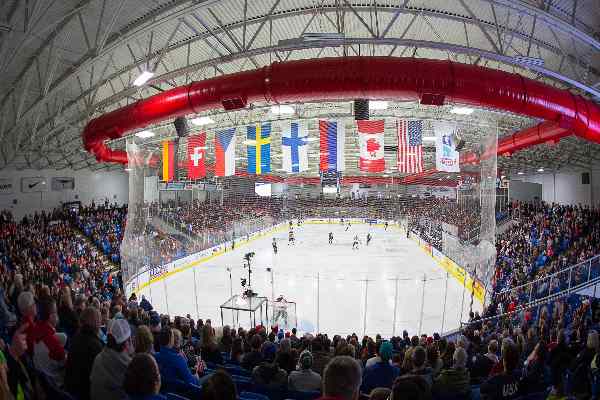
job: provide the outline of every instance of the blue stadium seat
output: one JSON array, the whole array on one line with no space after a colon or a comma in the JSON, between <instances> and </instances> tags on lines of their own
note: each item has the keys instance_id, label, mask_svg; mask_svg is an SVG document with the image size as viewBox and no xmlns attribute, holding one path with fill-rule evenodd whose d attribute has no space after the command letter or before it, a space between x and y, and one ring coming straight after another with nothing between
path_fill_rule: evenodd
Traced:
<instances>
[{"instance_id":1,"label":"blue stadium seat","mask_svg":"<svg viewBox=\"0 0 600 400\"><path fill-rule=\"evenodd\" d=\"M313 400L318 399L321 395L322 394L318 391L294 391L288 390L285 396L286 399L301 400Z\"/></svg>"},{"instance_id":2,"label":"blue stadium seat","mask_svg":"<svg viewBox=\"0 0 600 400\"><path fill-rule=\"evenodd\" d=\"M239 396L239 400L269 400L269 397L265 395L257 393L249 392L241 392Z\"/></svg>"},{"instance_id":3,"label":"blue stadium seat","mask_svg":"<svg viewBox=\"0 0 600 400\"><path fill-rule=\"evenodd\" d=\"M249 377L251 376L251 372L239 366L235 365L225 364L224 368L230 375L234 375L244 377Z\"/></svg>"},{"instance_id":4,"label":"blue stadium seat","mask_svg":"<svg viewBox=\"0 0 600 400\"><path fill-rule=\"evenodd\" d=\"M247 377L237 376L233 375L232 378L236 386L238 392L250 391L253 389L253 385L251 379L252 378Z\"/></svg>"},{"instance_id":5,"label":"blue stadium seat","mask_svg":"<svg viewBox=\"0 0 600 400\"><path fill-rule=\"evenodd\" d=\"M196 385L190 384L180 380L176 380L172 381L163 381L161 384L161 393L170 393L196 400L196 399L200 399L201 393L201 387Z\"/></svg>"},{"instance_id":6,"label":"blue stadium seat","mask_svg":"<svg viewBox=\"0 0 600 400\"><path fill-rule=\"evenodd\" d=\"M189 398L173 393L166 393L165 396L167 399L168 400L190 400ZM200 400L197 398L193 399L196 400Z\"/></svg>"}]
</instances>

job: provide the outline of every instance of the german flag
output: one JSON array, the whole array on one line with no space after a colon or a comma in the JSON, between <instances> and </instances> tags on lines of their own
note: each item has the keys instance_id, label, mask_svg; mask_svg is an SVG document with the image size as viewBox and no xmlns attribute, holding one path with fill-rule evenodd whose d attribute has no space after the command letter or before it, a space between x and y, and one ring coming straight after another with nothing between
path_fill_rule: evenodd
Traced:
<instances>
[{"instance_id":1,"label":"german flag","mask_svg":"<svg viewBox=\"0 0 600 400\"><path fill-rule=\"evenodd\" d=\"M163 181L166 182L172 181L174 178L175 162L174 143L171 141L163 141L162 145L163 145L162 149L163 159L162 163L163 177Z\"/></svg>"}]
</instances>

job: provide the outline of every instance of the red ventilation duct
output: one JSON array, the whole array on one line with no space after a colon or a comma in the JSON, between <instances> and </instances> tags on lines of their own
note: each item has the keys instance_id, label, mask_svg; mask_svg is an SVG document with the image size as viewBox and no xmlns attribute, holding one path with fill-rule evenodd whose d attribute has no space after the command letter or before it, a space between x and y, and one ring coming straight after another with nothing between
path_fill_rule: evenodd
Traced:
<instances>
[{"instance_id":1,"label":"red ventilation duct","mask_svg":"<svg viewBox=\"0 0 600 400\"><path fill-rule=\"evenodd\" d=\"M93 153L99 161L127 163L127 154L123 151L110 150L105 144L104 140L119 138L128 132L169 118L216 109L239 109L253 102L273 102L278 103L323 100L350 100L358 98L415 101L438 104L451 103L504 110L557 123L563 130L552 127L552 134L540 129L502 146L502 153L510 153L535 144L542 136L546 141L559 139L568 131L593 142L600 143L600 109L595 103L573 94L515 74L477 66L437 60L385 57L343 57L280 62L259 69L218 77L172 89L90 120L83 133L84 148Z\"/></svg>"}]
</instances>

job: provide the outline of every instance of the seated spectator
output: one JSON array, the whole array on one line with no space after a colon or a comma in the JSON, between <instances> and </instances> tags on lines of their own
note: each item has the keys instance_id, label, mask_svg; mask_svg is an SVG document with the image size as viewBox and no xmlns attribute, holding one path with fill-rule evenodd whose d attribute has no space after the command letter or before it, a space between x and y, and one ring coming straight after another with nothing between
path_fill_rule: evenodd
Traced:
<instances>
[{"instance_id":1,"label":"seated spectator","mask_svg":"<svg viewBox=\"0 0 600 400\"><path fill-rule=\"evenodd\" d=\"M546 368L547 352L547 343L543 340L538 342L531 353L524 362L524 367L520 384L521 393L525 394L529 394L546 391L546 385L544 382L544 377ZM586 370L589 366L588 364L585 366Z\"/></svg>"},{"instance_id":2,"label":"seated spectator","mask_svg":"<svg viewBox=\"0 0 600 400\"><path fill-rule=\"evenodd\" d=\"M229 363L235 365L240 365L241 363L242 357L244 353L243 346L243 339L238 337L237 337L233 340L230 354L230 358L228 362Z\"/></svg>"},{"instance_id":3,"label":"seated spectator","mask_svg":"<svg viewBox=\"0 0 600 400\"><path fill-rule=\"evenodd\" d=\"M323 372L325 365L327 365L331 358L329 350L325 345L322 338L319 336L312 341L313 366L312 369L320 375L323 376Z\"/></svg>"},{"instance_id":4,"label":"seated spectator","mask_svg":"<svg viewBox=\"0 0 600 400\"><path fill-rule=\"evenodd\" d=\"M433 382L433 370L426 365L427 354L425 348L421 346L416 346L413 350L411 354L412 364L413 367L410 374L415 375L422 376L431 389Z\"/></svg>"},{"instance_id":5,"label":"seated spectator","mask_svg":"<svg viewBox=\"0 0 600 400\"><path fill-rule=\"evenodd\" d=\"M128 399L123 387L124 377L131 359L130 354L133 350L130 336L131 332L130 327L127 321L122 319L108 321L107 346L97 355L94 361L90 378L91 384L91 400L99 400L112 399L117 400Z\"/></svg>"},{"instance_id":6,"label":"seated spectator","mask_svg":"<svg viewBox=\"0 0 600 400\"><path fill-rule=\"evenodd\" d=\"M219 341L219 351L229 353L231 350L233 339L231 334L231 330L230 326L226 325L223 328L222 332L222 336L220 340Z\"/></svg>"},{"instance_id":7,"label":"seated spectator","mask_svg":"<svg viewBox=\"0 0 600 400\"><path fill-rule=\"evenodd\" d=\"M135 354L143 353L154 354L154 337L151 332L149 328L145 325L141 325L136 329L135 344Z\"/></svg>"},{"instance_id":8,"label":"seated spectator","mask_svg":"<svg viewBox=\"0 0 600 400\"><path fill-rule=\"evenodd\" d=\"M141 300L139 305L144 311L149 312L153 310L153 307L150 302L146 299L144 295L142 295L142 300Z\"/></svg>"},{"instance_id":9,"label":"seated spectator","mask_svg":"<svg viewBox=\"0 0 600 400\"><path fill-rule=\"evenodd\" d=\"M202 359L206 362L210 362L219 365L224 363L222 356L216 341L213 328L209 324L205 324L202 331L201 354Z\"/></svg>"},{"instance_id":10,"label":"seated spectator","mask_svg":"<svg viewBox=\"0 0 600 400\"><path fill-rule=\"evenodd\" d=\"M20 322L21 326L26 325L24 332L26 336L28 354L33 354L33 348L34 340L33 336L35 329L35 320L37 313L37 307L33 293L29 291L23 291L18 295L17 302L19 312L21 315L21 320Z\"/></svg>"},{"instance_id":11,"label":"seated spectator","mask_svg":"<svg viewBox=\"0 0 600 400\"><path fill-rule=\"evenodd\" d=\"M251 371L258 365L263 361L263 356L261 350L262 341L259 335L256 334L250 339L251 351L245 354L242 360L241 365L244 369Z\"/></svg>"},{"instance_id":12,"label":"seated spectator","mask_svg":"<svg viewBox=\"0 0 600 400\"><path fill-rule=\"evenodd\" d=\"M379 359L380 361L374 363L370 366L365 368L362 381L361 392L366 394L370 393L373 389L380 387L387 388L391 388L394 381L400 374L400 370L390 364L393 348L392 344L388 341L383 341L378 349Z\"/></svg>"},{"instance_id":13,"label":"seated spectator","mask_svg":"<svg viewBox=\"0 0 600 400\"><path fill-rule=\"evenodd\" d=\"M354 359L347 356L334 357L324 368L323 383L323 396L320 400L334 399L345 400L357 400L359 397L362 378L362 372L360 364Z\"/></svg>"},{"instance_id":14,"label":"seated spectator","mask_svg":"<svg viewBox=\"0 0 600 400\"><path fill-rule=\"evenodd\" d=\"M313 361L313 357L309 350L304 350L300 355L298 363L298 370L290 372L288 379L288 389L299 391L318 391L321 387L321 376L315 372L311 370Z\"/></svg>"},{"instance_id":15,"label":"seated spectator","mask_svg":"<svg viewBox=\"0 0 600 400\"><path fill-rule=\"evenodd\" d=\"M222 370L219 370L212 375L202 384L201 399L204 400L237 400L237 393L235 385L230 375L226 372Z\"/></svg>"},{"instance_id":16,"label":"seated spectator","mask_svg":"<svg viewBox=\"0 0 600 400\"><path fill-rule=\"evenodd\" d=\"M186 360L174 347L174 333L172 329L168 327L163 327L160 336L160 352L156 353L155 355L163 382L173 382L179 380L191 384L198 385L199 381L197 375L193 375L188 368Z\"/></svg>"},{"instance_id":17,"label":"seated spectator","mask_svg":"<svg viewBox=\"0 0 600 400\"><path fill-rule=\"evenodd\" d=\"M406 375L396 379L392 387L392 392L388 400L431 400L431 393L430 386L423 376L411 375Z\"/></svg>"},{"instance_id":18,"label":"seated spectator","mask_svg":"<svg viewBox=\"0 0 600 400\"><path fill-rule=\"evenodd\" d=\"M6 358L7 377L8 388L13 399L25 399L25 400L42 398L42 394L36 380L36 375L33 367L26 356L27 346L26 331L27 325L22 325L13 335L10 345L4 354Z\"/></svg>"},{"instance_id":19,"label":"seated spectator","mask_svg":"<svg viewBox=\"0 0 600 400\"><path fill-rule=\"evenodd\" d=\"M259 385L270 388L286 388L288 378L287 373L279 367L275 360L277 349L275 344L267 340L262 346L261 353L262 351L263 361L252 370L252 379L253 383Z\"/></svg>"},{"instance_id":20,"label":"seated spectator","mask_svg":"<svg viewBox=\"0 0 600 400\"><path fill-rule=\"evenodd\" d=\"M162 327L161 323L161 319L159 315L156 311L151 311L149 314L149 324L150 330L153 336L153 340L154 352L160 352L160 335Z\"/></svg>"},{"instance_id":21,"label":"seated spectator","mask_svg":"<svg viewBox=\"0 0 600 400\"><path fill-rule=\"evenodd\" d=\"M132 359L125 374L124 383L124 388L130 400L166 400L166 397L159 395L161 384L161 379L157 364L153 356L147 353L138 353Z\"/></svg>"},{"instance_id":22,"label":"seated spectator","mask_svg":"<svg viewBox=\"0 0 600 400\"><path fill-rule=\"evenodd\" d=\"M34 366L55 382L61 388L64 383L64 370L66 359L66 353L64 347L66 340L65 334L57 334L55 327L58 325L58 317L56 303L51 297L45 297L40 302L40 319L37 323L33 335L33 358Z\"/></svg>"},{"instance_id":23,"label":"seated spectator","mask_svg":"<svg viewBox=\"0 0 600 400\"><path fill-rule=\"evenodd\" d=\"M433 393L439 396L444 395L455 396L459 396L466 399L470 398L471 391L469 371L466 367L467 361L467 352L462 348L456 348L453 358L453 367L450 369L443 369L438 377L435 381L432 390Z\"/></svg>"},{"instance_id":24,"label":"seated spectator","mask_svg":"<svg viewBox=\"0 0 600 400\"><path fill-rule=\"evenodd\" d=\"M286 371L288 375L296 369L296 364L295 357L291 350L291 343L289 339L282 339L279 343L279 348L276 357L276 361L280 368Z\"/></svg>"},{"instance_id":25,"label":"seated spectator","mask_svg":"<svg viewBox=\"0 0 600 400\"><path fill-rule=\"evenodd\" d=\"M90 376L95 357L102 351L104 345L99 338L100 318L100 312L95 307L87 307L81 315L81 318L79 331L72 340L70 346L70 351L66 362L65 385L65 389L79 400L86 400L90 398Z\"/></svg>"},{"instance_id":26,"label":"seated spectator","mask_svg":"<svg viewBox=\"0 0 600 400\"><path fill-rule=\"evenodd\" d=\"M501 359L503 367L503 372L492 377L483 383L480 387L481 396L482 400L505 400L516 399L520 393L520 386L518 377L513 376L519 361L518 356L518 352L514 343L510 340L505 339L502 345L501 354Z\"/></svg>"}]
</instances>

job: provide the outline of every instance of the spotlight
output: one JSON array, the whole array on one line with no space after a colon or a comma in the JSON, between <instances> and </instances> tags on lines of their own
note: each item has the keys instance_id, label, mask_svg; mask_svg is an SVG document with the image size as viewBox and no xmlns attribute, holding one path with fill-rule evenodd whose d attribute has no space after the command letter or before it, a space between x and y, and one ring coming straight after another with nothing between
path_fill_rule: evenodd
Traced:
<instances>
[{"instance_id":1,"label":"spotlight","mask_svg":"<svg viewBox=\"0 0 600 400\"><path fill-rule=\"evenodd\" d=\"M154 75L154 73L149 71L144 71L134 80L133 85L140 87L141 86L142 86L151 79Z\"/></svg>"}]
</instances>

